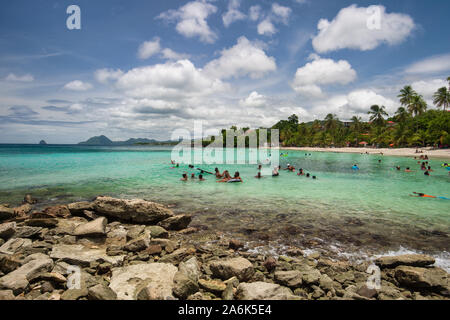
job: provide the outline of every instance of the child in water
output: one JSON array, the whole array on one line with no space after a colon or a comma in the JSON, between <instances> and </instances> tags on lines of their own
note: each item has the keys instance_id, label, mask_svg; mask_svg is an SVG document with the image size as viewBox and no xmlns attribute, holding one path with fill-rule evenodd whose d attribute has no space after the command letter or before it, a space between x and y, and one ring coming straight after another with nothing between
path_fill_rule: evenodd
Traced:
<instances>
[{"instance_id":1,"label":"child in water","mask_svg":"<svg viewBox=\"0 0 450 320\"><path fill-rule=\"evenodd\" d=\"M254 177L258 179L259 179L263 178L260 171L259 173L258 171L257 176Z\"/></svg>"},{"instance_id":2,"label":"child in water","mask_svg":"<svg viewBox=\"0 0 450 320\"><path fill-rule=\"evenodd\" d=\"M181 176L183 177L179 180L184 181L188 181L188 177L186 173L185 173Z\"/></svg>"}]
</instances>

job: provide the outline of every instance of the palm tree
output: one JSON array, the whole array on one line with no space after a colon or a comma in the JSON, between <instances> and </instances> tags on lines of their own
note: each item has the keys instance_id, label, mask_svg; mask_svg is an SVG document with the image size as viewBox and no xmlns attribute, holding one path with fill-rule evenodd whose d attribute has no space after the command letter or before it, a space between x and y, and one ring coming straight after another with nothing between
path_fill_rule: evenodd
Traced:
<instances>
[{"instance_id":1,"label":"palm tree","mask_svg":"<svg viewBox=\"0 0 450 320\"><path fill-rule=\"evenodd\" d=\"M384 106L372 105L368 114L371 114L370 120L378 126L380 126L384 125L385 121L384 117L382 116L386 116L387 117L388 115L385 110L385 108Z\"/></svg>"},{"instance_id":2,"label":"palm tree","mask_svg":"<svg viewBox=\"0 0 450 320\"><path fill-rule=\"evenodd\" d=\"M413 96L417 95L417 94L409 84L402 89L400 91L400 95L399 93L398 98L400 98L400 102L402 106L404 106L408 107L411 101Z\"/></svg>"},{"instance_id":3,"label":"palm tree","mask_svg":"<svg viewBox=\"0 0 450 320\"><path fill-rule=\"evenodd\" d=\"M443 111L447 111L446 110L450 104L450 91L445 87L443 87L439 89L438 90L433 96L434 100L433 102L437 107L442 108L443 108Z\"/></svg>"},{"instance_id":4,"label":"palm tree","mask_svg":"<svg viewBox=\"0 0 450 320\"><path fill-rule=\"evenodd\" d=\"M421 95L415 94L411 99L410 103L407 108L408 108L409 113L415 116L418 115L419 115L425 112L427 108L427 104L426 103Z\"/></svg>"},{"instance_id":5,"label":"palm tree","mask_svg":"<svg viewBox=\"0 0 450 320\"><path fill-rule=\"evenodd\" d=\"M330 114L328 114L325 118L324 120L325 122L324 126L327 131L332 130L336 128L337 119L336 115Z\"/></svg>"},{"instance_id":6,"label":"palm tree","mask_svg":"<svg viewBox=\"0 0 450 320\"><path fill-rule=\"evenodd\" d=\"M409 115L405 108L403 107L399 107L395 114L396 120L398 122L401 124L403 123L408 119Z\"/></svg>"}]
</instances>

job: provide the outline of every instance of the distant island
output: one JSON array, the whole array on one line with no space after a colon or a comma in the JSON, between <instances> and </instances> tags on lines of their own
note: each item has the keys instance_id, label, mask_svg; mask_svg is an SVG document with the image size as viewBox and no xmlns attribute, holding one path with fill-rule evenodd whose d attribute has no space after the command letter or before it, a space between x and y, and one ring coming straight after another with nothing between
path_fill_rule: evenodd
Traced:
<instances>
[{"instance_id":1,"label":"distant island","mask_svg":"<svg viewBox=\"0 0 450 320\"><path fill-rule=\"evenodd\" d=\"M45 140L41 140L39 143L39 145L47 145L46 141Z\"/></svg>"},{"instance_id":2,"label":"distant island","mask_svg":"<svg viewBox=\"0 0 450 320\"><path fill-rule=\"evenodd\" d=\"M132 138L125 141L112 141L107 136L102 135L100 136L96 136L91 138L86 141L78 143L78 145L97 146L121 146L144 145L174 145L178 143L178 141L158 141L153 139L139 138Z\"/></svg>"}]
</instances>

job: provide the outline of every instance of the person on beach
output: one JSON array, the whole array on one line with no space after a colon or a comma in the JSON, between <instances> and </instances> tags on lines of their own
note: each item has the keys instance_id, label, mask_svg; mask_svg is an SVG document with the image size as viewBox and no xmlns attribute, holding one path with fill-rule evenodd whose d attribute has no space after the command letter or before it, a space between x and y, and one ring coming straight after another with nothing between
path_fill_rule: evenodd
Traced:
<instances>
[{"instance_id":1,"label":"person on beach","mask_svg":"<svg viewBox=\"0 0 450 320\"><path fill-rule=\"evenodd\" d=\"M186 173L185 173L181 176L183 177L179 180L184 181L188 181L188 177Z\"/></svg>"},{"instance_id":2,"label":"person on beach","mask_svg":"<svg viewBox=\"0 0 450 320\"><path fill-rule=\"evenodd\" d=\"M228 170L225 170L223 174L223 178L220 180L216 182L222 183L227 182L232 179L230 175Z\"/></svg>"},{"instance_id":3,"label":"person on beach","mask_svg":"<svg viewBox=\"0 0 450 320\"><path fill-rule=\"evenodd\" d=\"M204 179L202 174L200 174L199 177L199 181L205 181L205 179Z\"/></svg>"},{"instance_id":4,"label":"person on beach","mask_svg":"<svg viewBox=\"0 0 450 320\"><path fill-rule=\"evenodd\" d=\"M254 177L258 179L259 179L263 178L261 174L261 172L258 172L256 176Z\"/></svg>"}]
</instances>

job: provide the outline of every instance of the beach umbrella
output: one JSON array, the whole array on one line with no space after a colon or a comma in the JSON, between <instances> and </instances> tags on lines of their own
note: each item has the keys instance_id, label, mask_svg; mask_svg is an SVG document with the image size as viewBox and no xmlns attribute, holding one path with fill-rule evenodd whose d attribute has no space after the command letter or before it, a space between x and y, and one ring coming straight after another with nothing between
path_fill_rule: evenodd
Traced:
<instances>
[{"instance_id":1,"label":"beach umbrella","mask_svg":"<svg viewBox=\"0 0 450 320\"><path fill-rule=\"evenodd\" d=\"M360 145L364 145L364 146L368 145L368 143L364 141L363 141L358 144Z\"/></svg>"}]
</instances>

